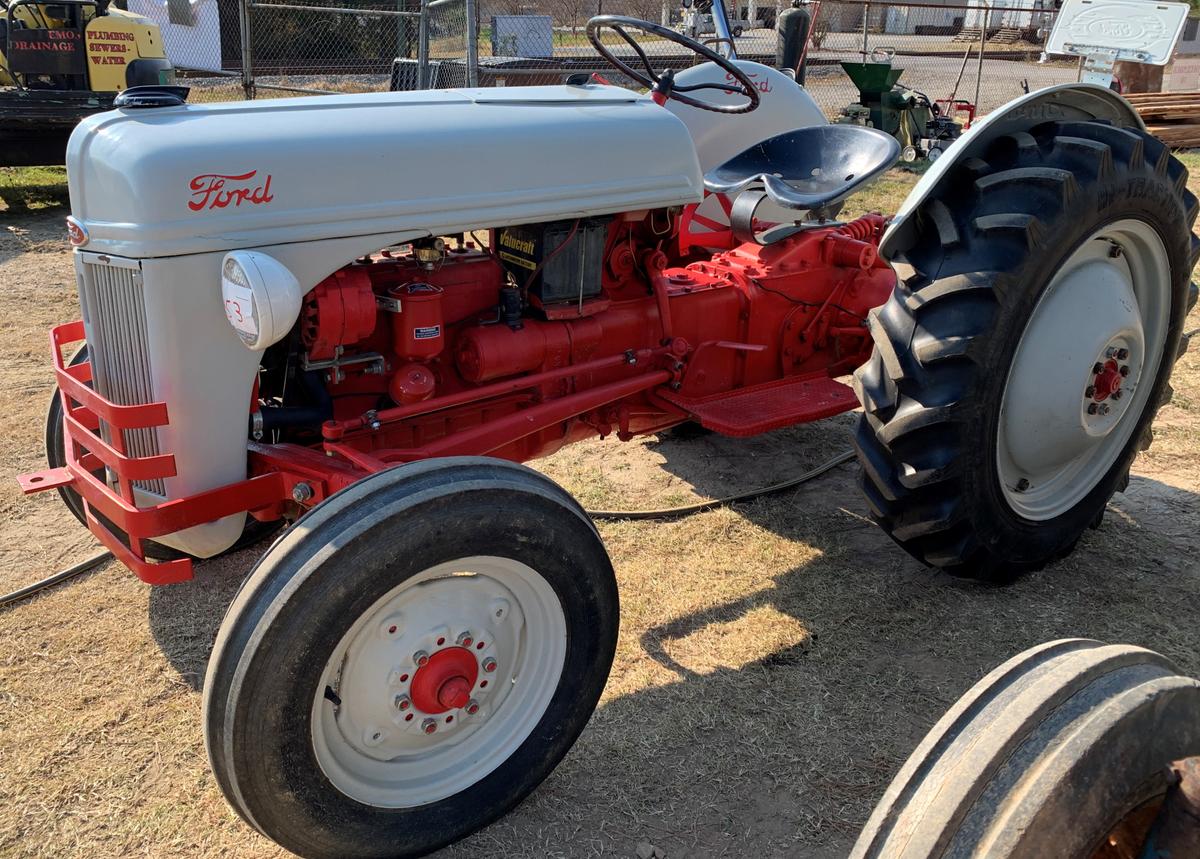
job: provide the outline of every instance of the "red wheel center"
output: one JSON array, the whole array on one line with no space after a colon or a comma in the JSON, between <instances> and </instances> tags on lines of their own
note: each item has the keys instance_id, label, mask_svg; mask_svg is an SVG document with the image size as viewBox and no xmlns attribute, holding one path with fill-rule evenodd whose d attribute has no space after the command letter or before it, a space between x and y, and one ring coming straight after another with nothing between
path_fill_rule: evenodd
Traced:
<instances>
[{"instance_id":1,"label":"red wheel center","mask_svg":"<svg viewBox=\"0 0 1200 859\"><path fill-rule=\"evenodd\" d=\"M1103 366L1102 370L1094 376L1093 384L1095 389L1093 398L1096 402L1100 402L1108 398L1121 387L1122 377L1117 361L1109 360Z\"/></svg>"},{"instance_id":2,"label":"red wheel center","mask_svg":"<svg viewBox=\"0 0 1200 859\"><path fill-rule=\"evenodd\" d=\"M417 669L412 678L410 693L414 707L423 713L436 714L463 707L470 701L470 694L476 683L479 670L477 660L472 652L462 647L449 647L433 654L424 665Z\"/></svg>"}]
</instances>

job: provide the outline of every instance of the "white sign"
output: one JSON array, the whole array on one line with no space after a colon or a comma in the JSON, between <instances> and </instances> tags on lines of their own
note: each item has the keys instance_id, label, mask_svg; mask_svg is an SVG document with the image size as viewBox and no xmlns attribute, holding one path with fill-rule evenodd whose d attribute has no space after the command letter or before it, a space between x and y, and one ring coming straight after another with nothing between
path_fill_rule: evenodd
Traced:
<instances>
[{"instance_id":1,"label":"white sign","mask_svg":"<svg viewBox=\"0 0 1200 859\"><path fill-rule=\"evenodd\" d=\"M1144 0L1064 0L1046 47L1047 54L1093 55L1107 53L1114 59L1164 66L1170 59L1174 46L1182 31L1190 6L1185 3Z\"/></svg>"},{"instance_id":2,"label":"white sign","mask_svg":"<svg viewBox=\"0 0 1200 859\"><path fill-rule=\"evenodd\" d=\"M553 30L551 17L543 15L500 15L492 17L492 56L531 58L551 58L553 54Z\"/></svg>"}]
</instances>

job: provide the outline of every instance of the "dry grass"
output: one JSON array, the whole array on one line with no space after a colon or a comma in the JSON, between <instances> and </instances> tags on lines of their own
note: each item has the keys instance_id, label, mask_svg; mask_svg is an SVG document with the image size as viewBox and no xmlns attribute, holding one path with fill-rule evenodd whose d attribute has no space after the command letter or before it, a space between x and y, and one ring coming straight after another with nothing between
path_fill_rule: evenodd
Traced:
<instances>
[{"instance_id":1,"label":"dry grass","mask_svg":"<svg viewBox=\"0 0 1200 859\"><path fill-rule=\"evenodd\" d=\"M1082 635L1146 645L1170 654L1186 671L1200 672L1197 518L1200 514L1200 354L1183 358L1176 373L1177 399L1160 414L1158 439L1106 520L1067 561L1004 590L965 585L919 567L867 522L848 466L799 491L670 523L605 523L601 527L619 576L623 606L620 646L603 702L577 747L548 782L512 815L445 854L449 856L628 856L645 839L672 856L842 856L892 773L943 709L993 664L1031 644L1059 636ZM216 625L257 550L202 565L194 583L149 590L116 564L0 614L0 856L276 856L280 852L233 817L209 776L201 741L199 684ZM93 552L93 543L52 497L20 499L9 477L40 465L42 413L49 386L44 329L75 314L71 268L56 215L0 216L0 333L0 396L11 421L0 445L5 477L0 493L6 525L0 543L0 591L27 581ZM846 446L849 417L740 441L712 437L581 444L538 464L589 505L641 508L753 487L801 470ZM893 209L914 176L894 170L856 207Z\"/></svg>"}]
</instances>

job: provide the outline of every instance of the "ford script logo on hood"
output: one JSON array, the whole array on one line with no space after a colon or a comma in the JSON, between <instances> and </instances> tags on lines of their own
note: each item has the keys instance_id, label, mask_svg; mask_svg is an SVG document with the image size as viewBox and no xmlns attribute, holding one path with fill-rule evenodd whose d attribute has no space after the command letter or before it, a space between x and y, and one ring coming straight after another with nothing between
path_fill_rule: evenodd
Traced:
<instances>
[{"instance_id":1,"label":"ford script logo on hood","mask_svg":"<svg viewBox=\"0 0 1200 859\"><path fill-rule=\"evenodd\" d=\"M221 209L231 206L238 207L245 203L256 205L268 203L273 199L271 192L271 175L267 174L264 181L257 180L257 169L247 173L235 175L223 174L202 174L190 179L189 186L192 199L188 201L188 207L194 211Z\"/></svg>"}]
</instances>

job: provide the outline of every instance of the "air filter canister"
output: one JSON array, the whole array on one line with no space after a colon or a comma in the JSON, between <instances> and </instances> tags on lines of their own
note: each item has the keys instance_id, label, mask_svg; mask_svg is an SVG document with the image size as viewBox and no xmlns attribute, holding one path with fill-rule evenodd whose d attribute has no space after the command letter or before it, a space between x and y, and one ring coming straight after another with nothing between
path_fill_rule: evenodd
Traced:
<instances>
[{"instance_id":1,"label":"air filter canister","mask_svg":"<svg viewBox=\"0 0 1200 859\"><path fill-rule=\"evenodd\" d=\"M442 305L443 290L431 284L418 282L393 286L388 291L389 296L399 302L399 311L392 311L393 345L398 356L411 360L427 360L436 356L442 351L444 344Z\"/></svg>"}]
</instances>

